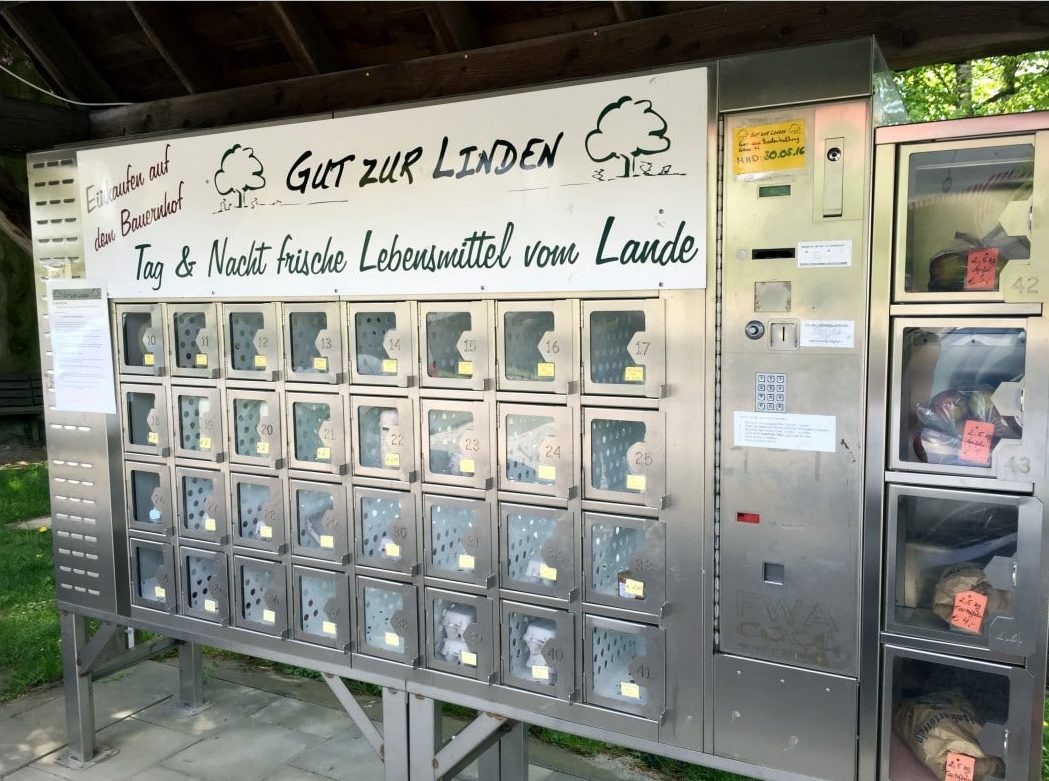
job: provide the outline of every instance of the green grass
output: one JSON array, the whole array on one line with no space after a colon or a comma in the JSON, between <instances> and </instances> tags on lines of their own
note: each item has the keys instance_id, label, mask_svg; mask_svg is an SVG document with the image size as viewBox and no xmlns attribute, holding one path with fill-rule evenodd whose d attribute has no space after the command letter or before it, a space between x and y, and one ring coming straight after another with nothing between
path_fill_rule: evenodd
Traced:
<instances>
[{"instance_id":1,"label":"green grass","mask_svg":"<svg viewBox=\"0 0 1049 781\"><path fill-rule=\"evenodd\" d=\"M25 465L12 465L0 467L0 525L50 515L50 502L47 467L44 463Z\"/></svg>"}]
</instances>

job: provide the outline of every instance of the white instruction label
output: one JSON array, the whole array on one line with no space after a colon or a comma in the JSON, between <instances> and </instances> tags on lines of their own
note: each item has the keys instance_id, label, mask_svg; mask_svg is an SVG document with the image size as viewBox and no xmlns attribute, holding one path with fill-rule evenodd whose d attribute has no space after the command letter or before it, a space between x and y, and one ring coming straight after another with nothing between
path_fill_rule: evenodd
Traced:
<instances>
[{"instance_id":1,"label":"white instruction label","mask_svg":"<svg viewBox=\"0 0 1049 781\"><path fill-rule=\"evenodd\" d=\"M54 390L57 410L76 411L112 414L116 412L114 381L107 298L102 287L82 280L49 280L48 289L48 312L52 346Z\"/></svg>"},{"instance_id":2,"label":"white instruction label","mask_svg":"<svg viewBox=\"0 0 1049 781\"><path fill-rule=\"evenodd\" d=\"M799 242L797 246L797 267L847 267L852 265L852 240L837 240L835 241L817 241Z\"/></svg>"},{"instance_id":3,"label":"white instruction label","mask_svg":"<svg viewBox=\"0 0 1049 781\"><path fill-rule=\"evenodd\" d=\"M836 417L829 416L735 411L734 416L734 445L738 447L754 447L825 452L836 452Z\"/></svg>"},{"instance_id":4,"label":"white instruction label","mask_svg":"<svg viewBox=\"0 0 1049 781\"><path fill-rule=\"evenodd\" d=\"M802 320L800 324L800 347L854 348L855 334L855 322L850 320Z\"/></svg>"}]
</instances>

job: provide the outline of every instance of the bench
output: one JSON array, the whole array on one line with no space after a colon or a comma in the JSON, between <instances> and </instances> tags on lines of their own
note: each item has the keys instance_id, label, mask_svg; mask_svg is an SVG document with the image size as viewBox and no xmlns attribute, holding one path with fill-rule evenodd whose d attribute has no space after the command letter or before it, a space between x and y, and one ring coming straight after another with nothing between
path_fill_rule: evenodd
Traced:
<instances>
[{"instance_id":1,"label":"bench","mask_svg":"<svg viewBox=\"0 0 1049 781\"><path fill-rule=\"evenodd\" d=\"M0 418L32 417L33 438L36 443L43 443L42 417L44 409L42 379L39 375L17 374L0 374Z\"/></svg>"}]
</instances>

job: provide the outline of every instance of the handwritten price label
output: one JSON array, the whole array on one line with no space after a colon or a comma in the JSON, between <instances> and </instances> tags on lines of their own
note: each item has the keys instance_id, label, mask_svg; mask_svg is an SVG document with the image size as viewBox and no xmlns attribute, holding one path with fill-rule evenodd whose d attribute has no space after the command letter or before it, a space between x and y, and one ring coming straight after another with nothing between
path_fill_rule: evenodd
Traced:
<instances>
[{"instance_id":1,"label":"handwritten price label","mask_svg":"<svg viewBox=\"0 0 1049 781\"><path fill-rule=\"evenodd\" d=\"M152 353L146 353L144 356L144 365L149 366L155 366L155 355Z\"/></svg>"},{"instance_id":2,"label":"handwritten price label","mask_svg":"<svg viewBox=\"0 0 1049 781\"><path fill-rule=\"evenodd\" d=\"M645 585L643 581L626 578L620 585L620 596L642 599L644 596L644 589Z\"/></svg>"},{"instance_id":3,"label":"handwritten price label","mask_svg":"<svg viewBox=\"0 0 1049 781\"><path fill-rule=\"evenodd\" d=\"M458 569L466 571L474 571L476 564L474 556L467 554L460 554L458 557Z\"/></svg>"},{"instance_id":4,"label":"handwritten price label","mask_svg":"<svg viewBox=\"0 0 1049 781\"><path fill-rule=\"evenodd\" d=\"M628 474L626 477L626 486L627 490L645 492L647 480L645 475L640 475Z\"/></svg>"},{"instance_id":5,"label":"handwritten price label","mask_svg":"<svg viewBox=\"0 0 1049 781\"><path fill-rule=\"evenodd\" d=\"M398 361L395 359L383 359L381 365L381 372L384 374L396 374L398 371Z\"/></svg>"},{"instance_id":6,"label":"handwritten price label","mask_svg":"<svg viewBox=\"0 0 1049 781\"><path fill-rule=\"evenodd\" d=\"M327 357L313 357L313 369L317 371L324 372L328 371L328 361Z\"/></svg>"},{"instance_id":7,"label":"handwritten price label","mask_svg":"<svg viewBox=\"0 0 1049 781\"><path fill-rule=\"evenodd\" d=\"M968 251L967 260L967 267L964 288L968 290L997 290L997 277L998 251L996 247Z\"/></svg>"},{"instance_id":8,"label":"handwritten price label","mask_svg":"<svg viewBox=\"0 0 1049 781\"><path fill-rule=\"evenodd\" d=\"M533 665L532 670L532 676L533 680L548 682L550 679L550 671L548 666L542 665Z\"/></svg>"},{"instance_id":9,"label":"handwritten price label","mask_svg":"<svg viewBox=\"0 0 1049 781\"><path fill-rule=\"evenodd\" d=\"M554 481L556 478L556 468L551 465L540 465L537 470L537 476L539 480L548 481Z\"/></svg>"},{"instance_id":10,"label":"handwritten price label","mask_svg":"<svg viewBox=\"0 0 1049 781\"><path fill-rule=\"evenodd\" d=\"M208 358L207 354L201 353L195 354L195 365L198 367L208 367Z\"/></svg>"},{"instance_id":11,"label":"handwritten price label","mask_svg":"<svg viewBox=\"0 0 1049 781\"><path fill-rule=\"evenodd\" d=\"M147 435L147 442L150 444L159 444L159 434L156 432L149 432Z\"/></svg>"},{"instance_id":12,"label":"handwritten price label","mask_svg":"<svg viewBox=\"0 0 1049 781\"><path fill-rule=\"evenodd\" d=\"M212 599L204 599L204 611L211 613L218 613L218 606L216 601Z\"/></svg>"},{"instance_id":13,"label":"handwritten price label","mask_svg":"<svg viewBox=\"0 0 1049 781\"><path fill-rule=\"evenodd\" d=\"M645 370L643 366L627 366L624 371L624 382L635 382L637 383L644 382L645 376Z\"/></svg>"},{"instance_id":14,"label":"handwritten price label","mask_svg":"<svg viewBox=\"0 0 1049 781\"><path fill-rule=\"evenodd\" d=\"M273 529L269 526L264 524L259 526L259 537L263 539L272 539L273 535Z\"/></svg>"},{"instance_id":15,"label":"handwritten price label","mask_svg":"<svg viewBox=\"0 0 1049 781\"><path fill-rule=\"evenodd\" d=\"M974 420L967 420L963 430L962 443L959 458L962 462L979 465L986 465L990 464L990 458L994 428L992 423Z\"/></svg>"},{"instance_id":16,"label":"handwritten price label","mask_svg":"<svg viewBox=\"0 0 1049 781\"><path fill-rule=\"evenodd\" d=\"M399 635L394 632L387 631L384 635L384 642L387 647L399 648L401 640Z\"/></svg>"},{"instance_id":17,"label":"handwritten price label","mask_svg":"<svg viewBox=\"0 0 1049 781\"><path fill-rule=\"evenodd\" d=\"M318 447L316 450L316 460L321 461L331 460L331 449L328 447Z\"/></svg>"},{"instance_id":18,"label":"handwritten price label","mask_svg":"<svg viewBox=\"0 0 1049 781\"><path fill-rule=\"evenodd\" d=\"M333 622L329 621L322 621L322 634L333 637L337 636L338 630L337 625Z\"/></svg>"},{"instance_id":19,"label":"handwritten price label","mask_svg":"<svg viewBox=\"0 0 1049 781\"><path fill-rule=\"evenodd\" d=\"M641 693L640 688L636 683L624 681L620 681L620 692L621 696L636 700L641 700Z\"/></svg>"},{"instance_id":20,"label":"handwritten price label","mask_svg":"<svg viewBox=\"0 0 1049 781\"><path fill-rule=\"evenodd\" d=\"M985 615L988 601L988 597L971 590L956 593L950 624L963 630L975 633L980 633Z\"/></svg>"},{"instance_id":21,"label":"handwritten price label","mask_svg":"<svg viewBox=\"0 0 1049 781\"><path fill-rule=\"evenodd\" d=\"M945 764L945 781L973 781L975 774L975 769L976 759L970 756L954 752L949 752Z\"/></svg>"},{"instance_id":22,"label":"handwritten price label","mask_svg":"<svg viewBox=\"0 0 1049 781\"><path fill-rule=\"evenodd\" d=\"M391 468L395 469L400 467L401 462L399 453L386 453L383 458L383 463L386 468Z\"/></svg>"},{"instance_id":23,"label":"handwritten price label","mask_svg":"<svg viewBox=\"0 0 1049 781\"><path fill-rule=\"evenodd\" d=\"M551 567L545 564L540 564L539 575L540 579L552 581L556 581L558 572L556 568Z\"/></svg>"},{"instance_id":24,"label":"handwritten price label","mask_svg":"<svg viewBox=\"0 0 1049 781\"><path fill-rule=\"evenodd\" d=\"M460 376L472 376L474 372L473 361L458 361L457 372Z\"/></svg>"}]
</instances>

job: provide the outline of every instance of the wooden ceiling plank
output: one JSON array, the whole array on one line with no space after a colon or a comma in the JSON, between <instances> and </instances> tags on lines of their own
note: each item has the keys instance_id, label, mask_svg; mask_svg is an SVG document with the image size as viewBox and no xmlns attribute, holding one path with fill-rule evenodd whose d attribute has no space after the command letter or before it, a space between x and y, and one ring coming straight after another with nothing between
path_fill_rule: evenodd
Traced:
<instances>
[{"instance_id":1,"label":"wooden ceiling plank","mask_svg":"<svg viewBox=\"0 0 1049 781\"><path fill-rule=\"evenodd\" d=\"M185 26L167 4L159 2L127 2L128 6L149 42L190 94L206 92L216 89L220 84L200 51L185 34Z\"/></svg>"},{"instance_id":2,"label":"wooden ceiling plank","mask_svg":"<svg viewBox=\"0 0 1049 781\"><path fill-rule=\"evenodd\" d=\"M459 52L477 48L481 45L480 31L468 2L427 2L422 5L436 37L439 51L445 53Z\"/></svg>"},{"instance_id":3,"label":"wooden ceiling plank","mask_svg":"<svg viewBox=\"0 0 1049 781\"><path fill-rule=\"evenodd\" d=\"M20 189L11 175L0 166L0 232L5 234L24 252L31 258L33 254L31 235L31 220L27 193Z\"/></svg>"},{"instance_id":4,"label":"wooden ceiling plank","mask_svg":"<svg viewBox=\"0 0 1049 781\"><path fill-rule=\"evenodd\" d=\"M89 118L86 112L62 106L47 104L33 100L24 100L0 95L0 154L21 154L65 143L80 141L89 138Z\"/></svg>"},{"instance_id":5,"label":"wooden ceiling plank","mask_svg":"<svg viewBox=\"0 0 1049 781\"><path fill-rule=\"evenodd\" d=\"M113 88L100 74L82 49L45 3L19 3L5 7L0 13L29 55L44 69L51 81L57 84L66 97L88 102L117 102L119 98Z\"/></svg>"},{"instance_id":6,"label":"wooden ceiling plank","mask_svg":"<svg viewBox=\"0 0 1049 781\"><path fill-rule=\"evenodd\" d=\"M653 15L654 11L651 3L644 0L623 0L612 3L616 17L619 22L628 22L637 20L647 18Z\"/></svg>"},{"instance_id":7,"label":"wooden ceiling plank","mask_svg":"<svg viewBox=\"0 0 1049 781\"><path fill-rule=\"evenodd\" d=\"M591 29L471 51L468 59L458 52L377 66L92 112L92 136L101 138L184 128L198 128L267 120L342 109L357 108L583 78L598 77L725 56L876 34L890 67L899 69L916 65L1049 48L1049 3L993 2L958 4L919 2L903 4L874 2L826 3L755 2L719 4L596 29Z\"/></svg>"},{"instance_id":8,"label":"wooden ceiling plank","mask_svg":"<svg viewBox=\"0 0 1049 781\"><path fill-rule=\"evenodd\" d=\"M314 75L335 71L344 67L342 60L329 35L306 2L268 2L263 5L267 10L272 24L288 52L296 63L305 74Z\"/></svg>"}]
</instances>

